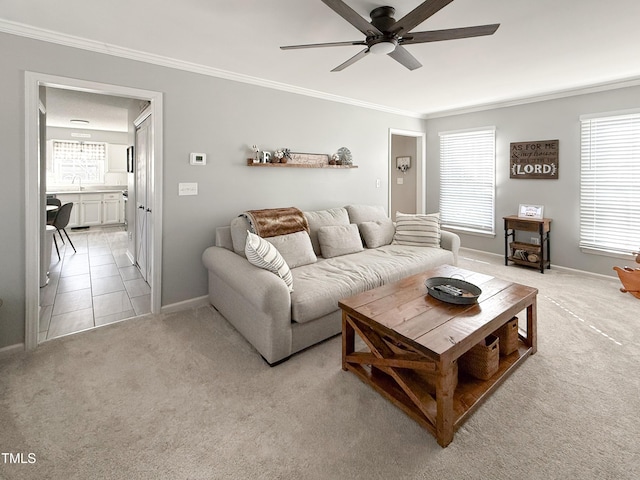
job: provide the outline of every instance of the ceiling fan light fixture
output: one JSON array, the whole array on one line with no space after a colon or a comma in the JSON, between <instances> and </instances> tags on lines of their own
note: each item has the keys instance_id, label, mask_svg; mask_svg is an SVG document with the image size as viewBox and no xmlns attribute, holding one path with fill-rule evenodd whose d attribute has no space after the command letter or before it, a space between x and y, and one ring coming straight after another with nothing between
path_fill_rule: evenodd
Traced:
<instances>
[{"instance_id":1,"label":"ceiling fan light fixture","mask_svg":"<svg viewBox=\"0 0 640 480\"><path fill-rule=\"evenodd\" d=\"M397 46L397 42L390 40L382 41L374 44L369 47L370 53L378 55L385 55L393 52Z\"/></svg>"}]
</instances>

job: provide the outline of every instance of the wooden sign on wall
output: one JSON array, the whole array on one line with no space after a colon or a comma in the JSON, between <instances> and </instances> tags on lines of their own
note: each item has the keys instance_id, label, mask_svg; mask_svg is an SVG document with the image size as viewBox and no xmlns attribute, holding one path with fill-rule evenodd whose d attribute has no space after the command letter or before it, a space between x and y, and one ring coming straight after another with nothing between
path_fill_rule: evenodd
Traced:
<instances>
[{"instance_id":1,"label":"wooden sign on wall","mask_svg":"<svg viewBox=\"0 0 640 480\"><path fill-rule=\"evenodd\" d=\"M510 178L527 179L558 179L558 162L559 140L547 140L541 141L518 142L510 144Z\"/></svg>"}]
</instances>

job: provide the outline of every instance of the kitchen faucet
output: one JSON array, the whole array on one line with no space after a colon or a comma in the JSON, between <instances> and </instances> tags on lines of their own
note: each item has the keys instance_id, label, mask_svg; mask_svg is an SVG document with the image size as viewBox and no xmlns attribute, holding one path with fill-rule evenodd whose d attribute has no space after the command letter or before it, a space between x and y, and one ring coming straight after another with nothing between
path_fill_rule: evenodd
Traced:
<instances>
[{"instance_id":1,"label":"kitchen faucet","mask_svg":"<svg viewBox=\"0 0 640 480\"><path fill-rule=\"evenodd\" d=\"M82 179L79 175L75 174L74 174L72 179L71 184L74 184L77 177L79 184L79 191L82 191Z\"/></svg>"}]
</instances>

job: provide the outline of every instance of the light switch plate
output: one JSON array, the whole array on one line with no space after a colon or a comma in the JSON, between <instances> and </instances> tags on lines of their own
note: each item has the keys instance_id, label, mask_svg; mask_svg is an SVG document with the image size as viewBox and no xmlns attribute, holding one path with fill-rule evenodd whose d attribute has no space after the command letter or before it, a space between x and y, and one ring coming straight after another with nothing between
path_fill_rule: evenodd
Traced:
<instances>
[{"instance_id":1,"label":"light switch plate","mask_svg":"<svg viewBox=\"0 0 640 480\"><path fill-rule=\"evenodd\" d=\"M197 195L198 193L198 183L179 183L178 187L178 192L179 196L192 195Z\"/></svg>"},{"instance_id":2,"label":"light switch plate","mask_svg":"<svg viewBox=\"0 0 640 480\"><path fill-rule=\"evenodd\" d=\"M204 153L191 153L190 156L190 164L193 165L206 165L206 154Z\"/></svg>"}]
</instances>

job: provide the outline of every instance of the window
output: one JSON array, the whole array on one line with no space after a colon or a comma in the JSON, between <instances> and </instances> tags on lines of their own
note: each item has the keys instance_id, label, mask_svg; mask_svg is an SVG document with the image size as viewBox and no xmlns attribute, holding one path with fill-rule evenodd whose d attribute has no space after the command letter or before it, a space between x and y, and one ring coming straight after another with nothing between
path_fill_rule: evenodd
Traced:
<instances>
[{"instance_id":1,"label":"window","mask_svg":"<svg viewBox=\"0 0 640 480\"><path fill-rule=\"evenodd\" d=\"M593 250L602 254L625 255L638 251L640 247L640 110L632 113L580 117L581 123L581 179L580 202L580 247L586 251Z\"/></svg>"},{"instance_id":2,"label":"window","mask_svg":"<svg viewBox=\"0 0 640 480\"><path fill-rule=\"evenodd\" d=\"M54 140L53 144L52 161L50 175L51 183L58 184L82 183L83 184L104 184L104 178L106 159L106 143L65 141L60 141Z\"/></svg>"},{"instance_id":3,"label":"window","mask_svg":"<svg viewBox=\"0 0 640 480\"><path fill-rule=\"evenodd\" d=\"M440 213L443 227L489 234L494 234L495 190L495 127L481 129L440 133L440 173L441 177L440 200Z\"/></svg>"}]
</instances>

